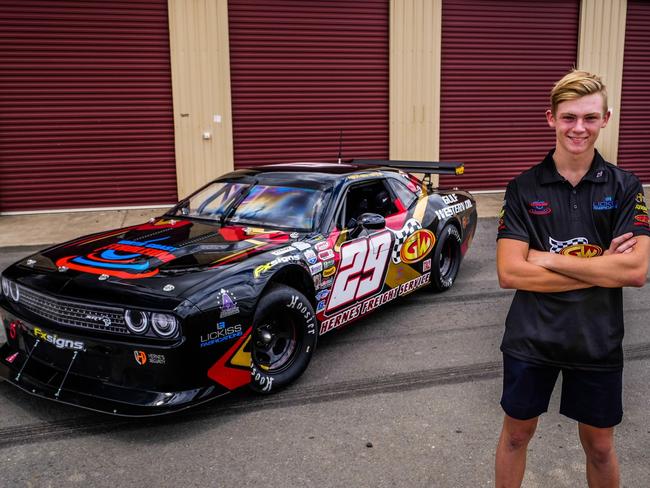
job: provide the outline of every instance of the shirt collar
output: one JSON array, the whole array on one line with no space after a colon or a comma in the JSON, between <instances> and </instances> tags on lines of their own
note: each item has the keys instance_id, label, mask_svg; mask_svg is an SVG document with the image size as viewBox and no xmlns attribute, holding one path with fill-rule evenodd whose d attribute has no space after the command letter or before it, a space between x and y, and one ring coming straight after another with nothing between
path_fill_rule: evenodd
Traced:
<instances>
[{"instance_id":1,"label":"shirt collar","mask_svg":"<svg viewBox=\"0 0 650 488\"><path fill-rule=\"evenodd\" d=\"M604 183L608 181L608 173L606 170L606 166L605 161L597 150L595 150L595 154L590 169L587 173L583 178L583 180L590 181L596 183Z\"/></svg>"},{"instance_id":2,"label":"shirt collar","mask_svg":"<svg viewBox=\"0 0 650 488\"><path fill-rule=\"evenodd\" d=\"M559 174L556 168L553 156L555 149L552 149L546 156L542 163L541 169L540 182L542 185L565 181L564 177ZM605 161L597 150L595 150L595 154L590 169L585 175L582 180L584 180L596 183L604 183L608 181L608 172L606 171L606 166Z\"/></svg>"}]
</instances>

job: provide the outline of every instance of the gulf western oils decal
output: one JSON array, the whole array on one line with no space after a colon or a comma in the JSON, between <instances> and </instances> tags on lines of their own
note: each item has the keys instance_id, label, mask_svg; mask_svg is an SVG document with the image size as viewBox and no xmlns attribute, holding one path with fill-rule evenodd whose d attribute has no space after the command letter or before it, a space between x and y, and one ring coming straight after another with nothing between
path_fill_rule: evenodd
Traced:
<instances>
[{"instance_id":1,"label":"gulf western oils decal","mask_svg":"<svg viewBox=\"0 0 650 488\"><path fill-rule=\"evenodd\" d=\"M434 233L427 229L420 229L408 237L402 246L400 253L401 260L406 263L414 263L419 261L428 255L435 245L436 239Z\"/></svg>"},{"instance_id":2,"label":"gulf western oils decal","mask_svg":"<svg viewBox=\"0 0 650 488\"><path fill-rule=\"evenodd\" d=\"M67 256L56 261L56 266L94 274L104 274L125 279L134 279L151 277L157 274L159 266L174 259L176 255L172 254L177 248L160 244L166 237L143 242L122 240L96 250L84 256Z\"/></svg>"}]
</instances>

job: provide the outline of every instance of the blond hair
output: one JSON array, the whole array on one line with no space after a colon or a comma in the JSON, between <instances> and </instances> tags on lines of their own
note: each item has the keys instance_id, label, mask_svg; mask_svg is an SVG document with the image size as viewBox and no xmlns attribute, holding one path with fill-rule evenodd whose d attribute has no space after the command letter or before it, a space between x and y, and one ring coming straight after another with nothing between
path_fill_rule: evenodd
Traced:
<instances>
[{"instance_id":1,"label":"blond hair","mask_svg":"<svg viewBox=\"0 0 650 488\"><path fill-rule=\"evenodd\" d=\"M551 111L555 116L558 105L563 102L576 99L596 93L600 93L603 100L603 115L608 109L608 104L606 86L600 77L586 71L578 70L574 69L558 81L554 86L551 92Z\"/></svg>"}]
</instances>

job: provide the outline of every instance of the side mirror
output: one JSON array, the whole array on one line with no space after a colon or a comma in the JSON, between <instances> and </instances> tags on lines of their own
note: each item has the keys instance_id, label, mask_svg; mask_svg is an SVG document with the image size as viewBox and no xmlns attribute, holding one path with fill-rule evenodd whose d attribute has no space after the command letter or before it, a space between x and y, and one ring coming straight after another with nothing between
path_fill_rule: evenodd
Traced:
<instances>
[{"instance_id":1,"label":"side mirror","mask_svg":"<svg viewBox=\"0 0 650 488\"><path fill-rule=\"evenodd\" d=\"M386 226L385 218L379 214L371 213L363 213L358 217L357 224L362 227L368 229L382 229Z\"/></svg>"}]
</instances>

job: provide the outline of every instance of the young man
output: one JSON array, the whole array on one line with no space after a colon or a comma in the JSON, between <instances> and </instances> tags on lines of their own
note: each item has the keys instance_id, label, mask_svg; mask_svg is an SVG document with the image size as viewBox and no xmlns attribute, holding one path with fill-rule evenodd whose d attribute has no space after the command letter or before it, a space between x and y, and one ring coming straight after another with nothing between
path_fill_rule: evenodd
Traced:
<instances>
[{"instance_id":1,"label":"young man","mask_svg":"<svg viewBox=\"0 0 650 488\"><path fill-rule=\"evenodd\" d=\"M521 174L508 185L499 223L497 250L497 269L501 288L517 289L508 315L501 349L504 356L504 383L501 403L505 415L496 455L496 487L520 487L524 476L527 446L535 431L539 415L546 411L559 371L563 375L560 413L578 422L579 437L586 455L588 487L619 487L619 469L614 447L614 427L622 418L623 319L621 287L645 285L650 251L650 233L647 208L641 184L634 175L606 162L594 148L600 129L605 127L610 117L605 86L599 77L583 71L574 70L557 82L551 93L551 109L546 112L547 123L556 132L556 146L540 164Z\"/></svg>"}]
</instances>

